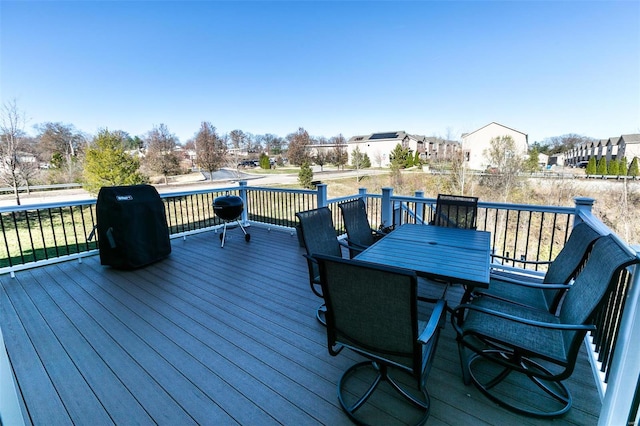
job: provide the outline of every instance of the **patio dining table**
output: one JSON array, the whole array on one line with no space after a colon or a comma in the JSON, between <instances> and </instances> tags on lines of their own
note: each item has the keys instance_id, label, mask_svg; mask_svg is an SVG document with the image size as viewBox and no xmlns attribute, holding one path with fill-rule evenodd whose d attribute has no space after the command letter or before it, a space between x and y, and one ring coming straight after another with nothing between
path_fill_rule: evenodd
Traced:
<instances>
[{"instance_id":1,"label":"patio dining table","mask_svg":"<svg viewBox=\"0 0 640 426\"><path fill-rule=\"evenodd\" d=\"M358 255L356 259L369 262L413 270L420 276L437 279L447 283L459 283L472 287L488 288L490 276L490 232L465 229L413 224L405 224L372 245Z\"/></svg>"}]
</instances>

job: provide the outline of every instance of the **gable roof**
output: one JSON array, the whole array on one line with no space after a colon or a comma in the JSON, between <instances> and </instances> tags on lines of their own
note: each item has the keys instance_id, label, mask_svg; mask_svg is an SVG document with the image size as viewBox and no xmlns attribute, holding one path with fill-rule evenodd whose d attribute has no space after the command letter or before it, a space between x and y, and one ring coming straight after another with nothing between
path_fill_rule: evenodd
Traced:
<instances>
[{"instance_id":1,"label":"gable roof","mask_svg":"<svg viewBox=\"0 0 640 426\"><path fill-rule=\"evenodd\" d=\"M623 140L625 144L633 144L640 143L640 134L626 134L628 135L623 135L619 137L622 142Z\"/></svg>"},{"instance_id":2,"label":"gable roof","mask_svg":"<svg viewBox=\"0 0 640 426\"><path fill-rule=\"evenodd\" d=\"M499 126L510 130L521 134L525 136L529 136L525 133L501 124L496 122L492 122L472 132L464 134L465 137L477 132L489 126L494 124Z\"/></svg>"}]
</instances>

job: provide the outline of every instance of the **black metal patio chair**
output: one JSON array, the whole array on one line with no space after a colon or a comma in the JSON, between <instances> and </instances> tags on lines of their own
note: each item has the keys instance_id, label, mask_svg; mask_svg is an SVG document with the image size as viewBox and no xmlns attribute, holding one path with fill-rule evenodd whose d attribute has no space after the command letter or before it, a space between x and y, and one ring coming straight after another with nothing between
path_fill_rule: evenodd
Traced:
<instances>
[{"instance_id":1,"label":"black metal patio chair","mask_svg":"<svg viewBox=\"0 0 640 426\"><path fill-rule=\"evenodd\" d=\"M620 245L612 235L606 235L596 241L583 269L565 295L557 315L541 309L536 309L488 297L479 297L454 309L452 323L456 332L464 383L471 382L489 399L514 412L538 417L553 418L565 413L571 408L572 396L563 381L573 373L579 349L587 332L594 331L593 317L607 299L608 294L617 284L622 270L638 260ZM467 349L473 352L467 357Z\"/></svg>"},{"instance_id":2,"label":"black metal patio chair","mask_svg":"<svg viewBox=\"0 0 640 426\"><path fill-rule=\"evenodd\" d=\"M338 399L343 409L352 421L359 424L370 424L376 421L386 423L384 419L378 419L379 412L372 407L391 396L383 391L375 392L381 382L386 382L407 401L399 409L403 416L402 423L424 424L429 414L430 402L426 387L426 382L446 311L446 303L441 300L435 305L428 321L419 321L417 305L417 279L415 271L386 267L370 263L327 256L316 256L320 270L321 281L327 307L326 315L328 351L334 357L346 347L369 359L352 366L345 371L338 382Z\"/></svg>"},{"instance_id":3,"label":"black metal patio chair","mask_svg":"<svg viewBox=\"0 0 640 426\"><path fill-rule=\"evenodd\" d=\"M317 263L313 257L315 255L326 255L342 257L342 246L337 237L332 218L330 209L327 207L320 208L296 213L302 233L302 239L306 252L305 256L308 265L309 279L311 289L314 294L322 298L323 296ZM323 303L317 308L316 317L321 324L325 324L324 314L326 310L325 304Z\"/></svg>"},{"instance_id":4,"label":"black metal patio chair","mask_svg":"<svg viewBox=\"0 0 640 426\"><path fill-rule=\"evenodd\" d=\"M439 194L437 198L435 215L430 224L435 226L450 227L469 229L476 229L478 198L465 196L443 194Z\"/></svg>"},{"instance_id":5,"label":"black metal patio chair","mask_svg":"<svg viewBox=\"0 0 640 426\"><path fill-rule=\"evenodd\" d=\"M542 278L532 276L530 270L518 268L506 268L498 265L493 267L489 287L485 289L476 290L475 294L481 294L556 313L563 296L570 287L570 282L577 274L586 260L594 243L601 235L586 223L582 222L574 227L563 248L552 262L534 261L520 261L524 263L540 265L547 264L548 269ZM473 294L462 299L465 303Z\"/></svg>"},{"instance_id":6,"label":"black metal patio chair","mask_svg":"<svg viewBox=\"0 0 640 426\"><path fill-rule=\"evenodd\" d=\"M384 236L385 234L371 228L367 215L366 206L362 198L358 198L353 200L347 201L339 204L345 227L347 234L347 243L350 248L350 257L352 258Z\"/></svg>"}]
</instances>

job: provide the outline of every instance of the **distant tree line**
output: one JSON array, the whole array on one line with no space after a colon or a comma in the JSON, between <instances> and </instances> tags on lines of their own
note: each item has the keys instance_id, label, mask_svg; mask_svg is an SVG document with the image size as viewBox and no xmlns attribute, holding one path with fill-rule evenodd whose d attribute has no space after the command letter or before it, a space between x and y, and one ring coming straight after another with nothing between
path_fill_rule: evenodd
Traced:
<instances>
[{"instance_id":1,"label":"distant tree line","mask_svg":"<svg viewBox=\"0 0 640 426\"><path fill-rule=\"evenodd\" d=\"M14 100L4 104L0 110L0 182L4 185L13 188L16 201L20 205L19 187L37 184L68 183L81 183L93 194L102 186L148 182L152 176L159 176L167 184L168 177L182 173L195 166L206 172L208 176L223 167L238 167L238 152L248 153L251 160L260 161L260 167L267 169L273 167L275 163L282 165L287 157L291 164L298 166L304 163L331 164L344 168L347 162L346 139L341 135L327 138L310 136L302 127L283 138L273 134L256 135L237 129L221 135L210 122L204 120L196 133L183 145L164 123L155 126L144 135L133 136L122 130L101 129L93 136L80 131L71 124L56 122L41 123L33 126L37 135L29 136L26 132L27 117ZM310 157L308 145L332 143L336 146L331 153Z\"/></svg>"}]
</instances>

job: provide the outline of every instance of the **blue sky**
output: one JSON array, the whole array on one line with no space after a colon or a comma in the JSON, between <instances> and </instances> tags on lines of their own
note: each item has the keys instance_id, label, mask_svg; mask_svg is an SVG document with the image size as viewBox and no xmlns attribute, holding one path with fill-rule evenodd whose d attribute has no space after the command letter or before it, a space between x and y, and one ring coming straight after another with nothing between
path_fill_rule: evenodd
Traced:
<instances>
[{"instance_id":1,"label":"blue sky","mask_svg":"<svg viewBox=\"0 0 640 426\"><path fill-rule=\"evenodd\" d=\"M410 133L455 138L494 121L528 134L530 143L570 132L601 139L640 131L640 1L505 1L322 2L302 1L294 2L48 1L0 1L0 102L15 99L29 120L27 131L35 135L32 125L49 121L68 123L92 135L101 127L141 136L162 122L184 142L196 133L202 121L209 121L223 133L236 129L256 134L270 133L285 136L303 126L313 136L355 135L383 131L404 130Z\"/></svg>"}]
</instances>

